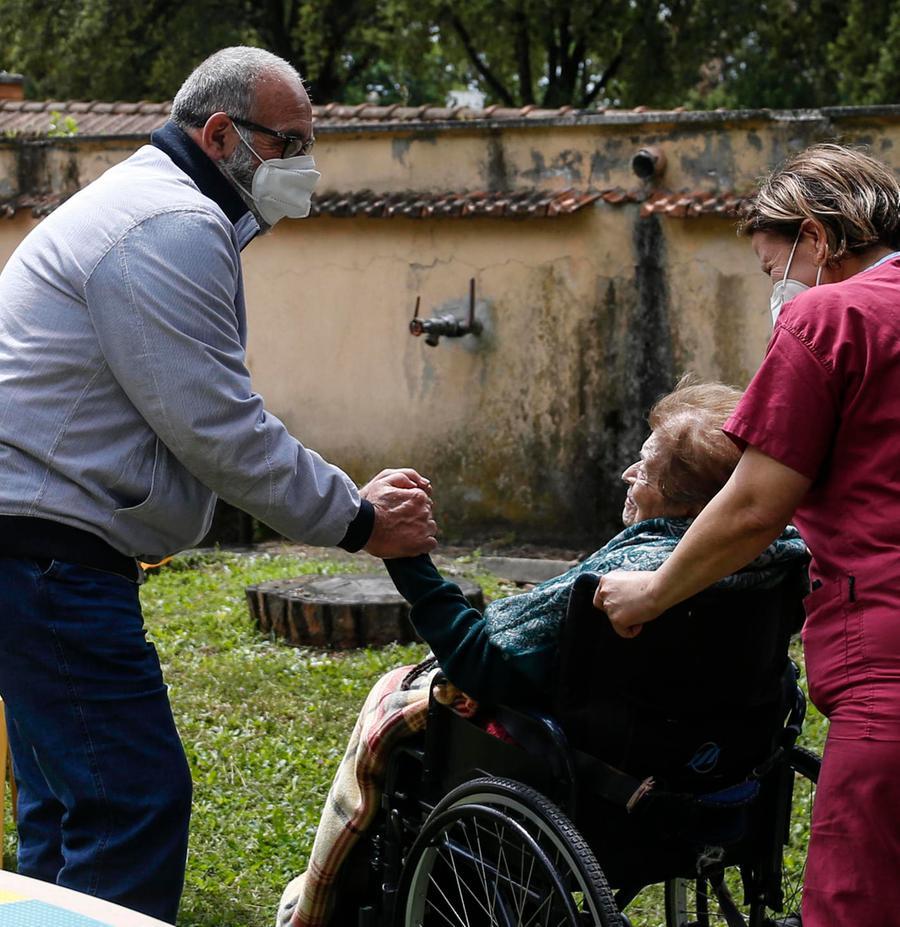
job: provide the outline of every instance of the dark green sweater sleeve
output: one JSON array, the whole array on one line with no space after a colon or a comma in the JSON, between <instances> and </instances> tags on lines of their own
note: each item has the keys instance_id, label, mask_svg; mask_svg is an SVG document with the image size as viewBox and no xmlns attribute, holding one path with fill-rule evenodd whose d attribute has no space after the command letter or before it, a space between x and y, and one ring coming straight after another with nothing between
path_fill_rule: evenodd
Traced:
<instances>
[{"instance_id":1,"label":"dark green sweater sleeve","mask_svg":"<svg viewBox=\"0 0 900 927\"><path fill-rule=\"evenodd\" d=\"M492 644L487 633L483 615L471 606L457 585L443 578L428 556L385 560L385 565L399 592L412 605L411 618L416 630L432 649L443 671L454 685L475 699L488 702L533 703L541 701L547 682L548 657L542 653L517 656L505 653Z\"/></svg>"}]
</instances>

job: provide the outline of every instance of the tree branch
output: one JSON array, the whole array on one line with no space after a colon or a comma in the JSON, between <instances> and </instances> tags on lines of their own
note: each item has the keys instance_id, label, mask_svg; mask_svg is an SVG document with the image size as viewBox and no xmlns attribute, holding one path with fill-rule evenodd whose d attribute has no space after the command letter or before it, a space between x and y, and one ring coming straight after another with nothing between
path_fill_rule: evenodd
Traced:
<instances>
[{"instance_id":1,"label":"tree branch","mask_svg":"<svg viewBox=\"0 0 900 927\"><path fill-rule=\"evenodd\" d=\"M606 86L611 78L614 77L624 60L624 54L620 49L609 63L600 77L589 90L586 88L581 101L581 107L585 108L591 105L596 99L599 94Z\"/></svg>"},{"instance_id":2,"label":"tree branch","mask_svg":"<svg viewBox=\"0 0 900 927\"><path fill-rule=\"evenodd\" d=\"M477 51L467 30L462 22L449 5L445 5L442 9L442 13L456 32L465 51L474 66L490 88L507 106L514 107L516 103L512 95L483 60Z\"/></svg>"},{"instance_id":3,"label":"tree branch","mask_svg":"<svg viewBox=\"0 0 900 927\"><path fill-rule=\"evenodd\" d=\"M303 73L300 65L305 63L303 52L294 46L293 38L289 29L289 18L285 16L286 11L283 0L266 0L264 4L260 4L260 23L259 27L264 44L274 53L288 60Z\"/></svg>"},{"instance_id":4,"label":"tree branch","mask_svg":"<svg viewBox=\"0 0 900 927\"><path fill-rule=\"evenodd\" d=\"M535 103L532 81L531 42L528 20L521 1L513 15L515 52L517 67L520 96L523 104L527 105Z\"/></svg>"}]
</instances>

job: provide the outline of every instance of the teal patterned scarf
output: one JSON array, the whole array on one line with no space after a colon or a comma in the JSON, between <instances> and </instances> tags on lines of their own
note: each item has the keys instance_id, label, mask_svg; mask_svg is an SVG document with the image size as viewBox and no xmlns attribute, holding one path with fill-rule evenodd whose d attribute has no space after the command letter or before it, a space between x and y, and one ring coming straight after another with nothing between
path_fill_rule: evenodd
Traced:
<instances>
[{"instance_id":1,"label":"teal patterned scarf","mask_svg":"<svg viewBox=\"0 0 900 927\"><path fill-rule=\"evenodd\" d=\"M556 639L565 614L571 588L577 576L588 571L602 575L616 570L653 571L659 568L671 554L693 520L654 518L637 523L627 528L590 556L562 575L544 582L527 592L489 603L485 612L485 625L492 643L507 653L522 654L545 646ZM779 538L751 563L738 572L717 582L713 588L741 590L770 588L778 584L790 567L809 557L806 546L793 526L788 526Z\"/></svg>"}]
</instances>

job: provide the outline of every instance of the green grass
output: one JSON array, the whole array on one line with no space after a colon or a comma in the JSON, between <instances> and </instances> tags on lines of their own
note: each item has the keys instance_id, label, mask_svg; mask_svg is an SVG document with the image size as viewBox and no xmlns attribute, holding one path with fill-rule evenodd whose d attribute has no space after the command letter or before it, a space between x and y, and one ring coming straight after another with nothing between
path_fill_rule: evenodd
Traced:
<instances>
[{"instance_id":1,"label":"green grass","mask_svg":"<svg viewBox=\"0 0 900 927\"><path fill-rule=\"evenodd\" d=\"M390 667L420 660L425 646L393 646L380 650L327 653L292 648L261 636L250 621L243 591L247 584L308 573L347 571L349 564L266 555L249 556L221 555L180 561L145 584L142 598L149 632L158 647L178 724L194 774L195 790L188 872L179 923L185 927L253 927L272 924L278 899L285 883L305 867L321 807L361 703L375 679Z\"/></svg>"},{"instance_id":2,"label":"green grass","mask_svg":"<svg viewBox=\"0 0 900 927\"><path fill-rule=\"evenodd\" d=\"M425 645L391 646L383 649L334 653L292 648L262 636L251 623L243 587L261 581L310 573L347 572L355 565L333 560L262 554L219 554L178 558L143 587L142 598L149 635L158 648L177 721L193 772L195 785L189 861L179 927L270 927L283 885L305 867L321 807L360 706L372 683L388 668L418 661L426 653ZM477 559L456 564L462 573L482 584L488 599L513 590L477 570ZM824 722L812 709L803 740L819 749L824 738ZM6 839L7 863L14 857L14 835Z\"/></svg>"}]
</instances>

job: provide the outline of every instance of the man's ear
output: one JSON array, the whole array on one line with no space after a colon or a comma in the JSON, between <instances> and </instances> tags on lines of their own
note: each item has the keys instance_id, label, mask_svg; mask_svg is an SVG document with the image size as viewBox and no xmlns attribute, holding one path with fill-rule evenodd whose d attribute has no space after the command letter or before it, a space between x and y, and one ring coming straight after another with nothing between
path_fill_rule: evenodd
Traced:
<instances>
[{"instance_id":1,"label":"man's ear","mask_svg":"<svg viewBox=\"0 0 900 927\"><path fill-rule=\"evenodd\" d=\"M828 238L826 230L823 224L818 219L808 218L801 223L801 231L804 235L808 235L812 240L814 251L816 265L823 268L827 263L830 257L830 253Z\"/></svg>"},{"instance_id":2,"label":"man's ear","mask_svg":"<svg viewBox=\"0 0 900 927\"><path fill-rule=\"evenodd\" d=\"M228 156L232 153L238 142L232 122L229 116L223 112L218 112L211 115L199 132L198 143L205 153L213 160L220 160Z\"/></svg>"}]
</instances>

